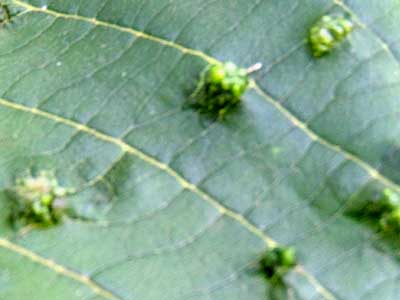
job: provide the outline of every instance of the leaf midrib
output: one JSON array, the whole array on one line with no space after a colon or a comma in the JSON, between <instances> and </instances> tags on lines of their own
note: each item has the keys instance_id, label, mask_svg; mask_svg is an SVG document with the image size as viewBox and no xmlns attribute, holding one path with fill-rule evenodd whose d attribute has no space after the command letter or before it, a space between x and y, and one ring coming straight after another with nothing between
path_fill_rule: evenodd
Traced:
<instances>
[{"instance_id":1,"label":"leaf midrib","mask_svg":"<svg viewBox=\"0 0 400 300\"><path fill-rule=\"evenodd\" d=\"M241 215L225 207L215 199L208 194L192 184L174 170L167 165L144 153L130 145L118 139L100 132L85 125L63 118L56 115L33 108L21 105L5 99L0 99L0 105L41 116L77 129L104 141L117 145L125 152L136 156L172 176L180 183L182 187L198 195L217 209L221 213L231 217L252 233L259 237L270 247L277 245L275 241ZM365 161L342 148L321 137L307 126L290 111L283 106L275 99L265 91L261 89L257 83L253 81L252 86L263 98L271 104L293 124L307 134L311 139L332 150L341 154L348 160L352 161L364 169L371 177L400 192L400 186L384 176L377 170ZM134 36L152 41L165 46L174 48L184 53L198 57L209 63L220 63L220 61L201 51L185 47L172 41L167 40L130 28L106 22L77 15L73 15L61 13L47 9L42 9L18 0L11 0L14 4L26 8L28 12L41 12L61 18L78 20L109 28L134 35ZM327 299L336 299L336 297L319 283L311 274L307 272L301 266L295 270L300 274L306 277L309 282L315 287L316 291ZM375 36L379 39L381 46L398 62L388 46L382 39L373 32ZM355 15L357 15L340 0L333 0L334 3ZM2 238L0 246L4 247L4 242L12 243ZM358 21L364 28L368 28L364 24ZM86 284L81 279L81 283Z\"/></svg>"}]
</instances>

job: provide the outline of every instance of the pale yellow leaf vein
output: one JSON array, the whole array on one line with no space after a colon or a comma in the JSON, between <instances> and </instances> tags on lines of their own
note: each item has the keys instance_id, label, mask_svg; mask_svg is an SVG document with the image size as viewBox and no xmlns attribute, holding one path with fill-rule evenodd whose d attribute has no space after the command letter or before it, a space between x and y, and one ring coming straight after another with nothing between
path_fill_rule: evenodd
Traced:
<instances>
[{"instance_id":1,"label":"pale yellow leaf vein","mask_svg":"<svg viewBox=\"0 0 400 300\"><path fill-rule=\"evenodd\" d=\"M114 300L120 300L122 299L111 292L102 287L92 280L87 276L78 273L68 269L61 265L51 260L44 258L37 254L19 245L13 243L4 238L0 238L0 247L2 247L20 255L34 262L44 266L53 271L63 276L71 279L84 285L88 287L95 293L107 299Z\"/></svg>"}]
</instances>

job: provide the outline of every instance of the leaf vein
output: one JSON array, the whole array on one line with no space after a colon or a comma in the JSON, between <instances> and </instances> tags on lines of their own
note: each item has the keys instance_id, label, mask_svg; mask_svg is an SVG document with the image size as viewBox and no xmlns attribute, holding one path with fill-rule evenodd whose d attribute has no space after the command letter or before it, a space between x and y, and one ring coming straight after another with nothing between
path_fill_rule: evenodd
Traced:
<instances>
[{"instance_id":1,"label":"leaf vein","mask_svg":"<svg viewBox=\"0 0 400 300\"><path fill-rule=\"evenodd\" d=\"M86 286L90 288L97 294L105 298L115 300L122 300L122 299L110 291L102 287L94 281L89 277L66 268L63 266L51 260L45 258L19 245L15 244L4 238L0 238L0 246L29 259L54 271L57 273L81 283Z\"/></svg>"}]
</instances>

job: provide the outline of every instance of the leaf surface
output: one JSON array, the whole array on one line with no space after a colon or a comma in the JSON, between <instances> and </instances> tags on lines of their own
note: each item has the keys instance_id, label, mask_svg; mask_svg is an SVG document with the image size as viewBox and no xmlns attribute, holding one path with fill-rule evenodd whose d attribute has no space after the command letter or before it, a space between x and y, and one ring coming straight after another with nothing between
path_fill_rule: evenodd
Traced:
<instances>
[{"instance_id":1,"label":"leaf surface","mask_svg":"<svg viewBox=\"0 0 400 300\"><path fill-rule=\"evenodd\" d=\"M0 298L10 300L84 299L267 300L397 300L400 293L399 240L384 238L364 222L349 215L348 211L359 199L358 194L371 187L388 187L400 192L400 138L399 108L400 10L395 0L376 1L288 0L274 1L216 0L90 0L35 0L29 1L9 0L13 21L0 27L0 183L3 191L0 195ZM46 230L30 227L15 232L7 221L11 206L6 191L29 169L54 170L62 185L79 189L68 200L80 217L68 219L61 225ZM231 60L244 67L260 61L264 66L243 98L243 105L221 122L212 122L195 111L183 108L198 79L200 73L208 63ZM350 13L358 26L351 37L330 55L318 60L312 57L306 41L308 30L322 15L332 12ZM299 254L299 266L287 276L284 291L270 285L257 271L259 258L267 248L278 244L295 246Z\"/></svg>"}]
</instances>

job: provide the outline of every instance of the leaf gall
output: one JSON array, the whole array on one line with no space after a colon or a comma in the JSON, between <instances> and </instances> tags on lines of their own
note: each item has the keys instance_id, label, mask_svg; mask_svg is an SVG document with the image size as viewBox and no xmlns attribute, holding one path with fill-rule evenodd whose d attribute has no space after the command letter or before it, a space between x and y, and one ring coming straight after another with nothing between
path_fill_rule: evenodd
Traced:
<instances>
[{"instance_id":1,"label":"leaf gall","mask_svg":"<svg viewBox=\"0 0 400 300\"><path fill-rule=\"evenodd\" d=\"M220 119L224 117L228 111L237 105L240 101L241 97L248 87L249 83L249 74L258 70L261 68L261 64L257 64L247 69L241 68L231 62L221 63L222 64L211 65L206 68L201 75L199 83L195 91L191 97L195 99L194 108L198 109L200 112L215 115Z\"/></svg>"},{"instance_id":2,"label":"leaf gall","mask_svg":"<svg viewBox=\"0 0 400 300\"><path fill-rule=\"evenodd\" d=\"M7 5L2 3L0 3L0 24L9 22L11 17L10 11Z\"/></svg>"},{"instance_id":3,"label":"leaf gall","mask_svg":"<svg viewBox=\"0 0 400 300\"><path fill-rule=\"evenodd\" d=\"M64 197L73 192L72 190L61 187L52 172L42 171L36 176L31 176L31 175L17 179L15 187L13 188L14 202L15 209L11 217L13 222L19 222L25 225L30 224L34 224L46 227L60 223L63 213L64 205L60 205L63 201Z\"/></svg>"},{"instance_id":4,"label":"leaf gall","mask_svg":"<svg viewBox=\"0 0 400 300\"><path fill-rule=\"evenodd\" d=\"M286 274L296 265L296 254L294 249L290 247L276 247L265 252L264 256L262 258L260 263L262 270L265 275L267 279L274 281L281 281Z\"/></svg>"},{"instance_id":5,"label":"leaf gall","mask_svg":"<svg viewBox=\"0 0 400 300\"><path fill-rule=\"evenodd\" d=\"M354 25L352 21L341 16L334 16L326 15L321 18L309 31L309 41L311 46L312 52L315 57L320 57L330 52L341 42L350 34L354 27Z\"/></svg>"}]
</instances>

